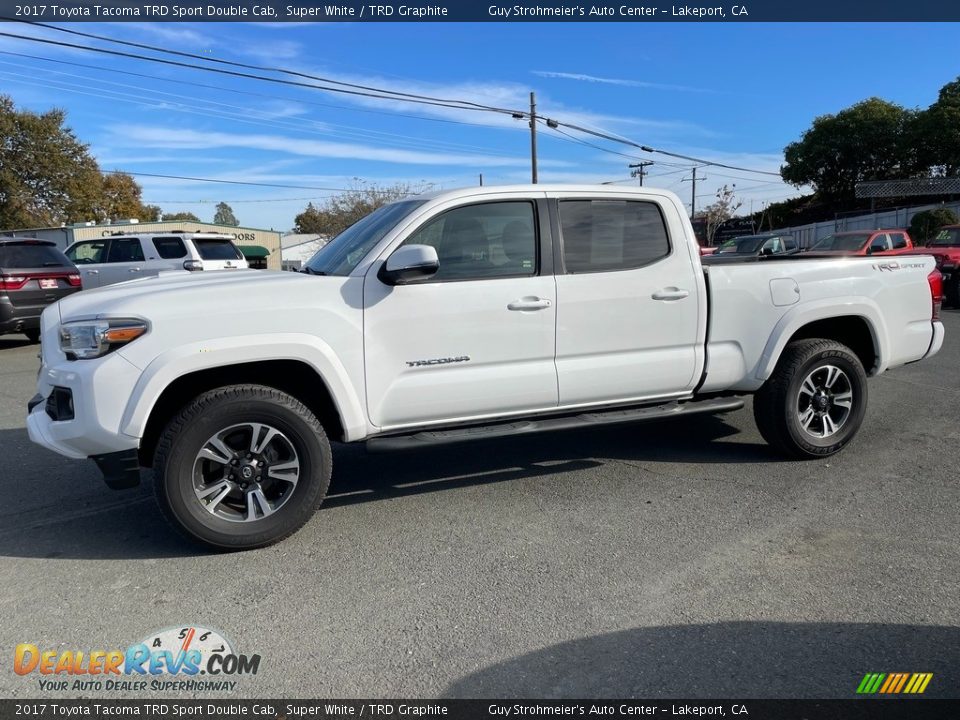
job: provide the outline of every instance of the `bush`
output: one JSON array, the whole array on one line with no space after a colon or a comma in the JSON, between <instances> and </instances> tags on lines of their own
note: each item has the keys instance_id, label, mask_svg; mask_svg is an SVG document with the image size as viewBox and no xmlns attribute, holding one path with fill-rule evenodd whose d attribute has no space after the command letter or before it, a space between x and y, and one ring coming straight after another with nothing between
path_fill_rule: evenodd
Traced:
<instances>
[{"instance_id":1,"label":"bush","mask_svg":"<svg viewBox=\"0 0 960 720\"><path fill-rule=\"evenodd\" d=\"M957 224L960 219L951 209L941 207L931 210L923 211L915 215L912 220L909 229L910 236L916 244L925 245L934 238L938 229L945 225Z\"/></svg>"}]
</instances>

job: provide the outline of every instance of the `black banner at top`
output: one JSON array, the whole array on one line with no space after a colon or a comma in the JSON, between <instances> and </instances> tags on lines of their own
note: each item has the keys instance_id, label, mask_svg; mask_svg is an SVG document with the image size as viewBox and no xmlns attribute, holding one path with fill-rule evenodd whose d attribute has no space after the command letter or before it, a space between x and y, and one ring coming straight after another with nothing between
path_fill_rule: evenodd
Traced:
<instances>
[{"instance_id":1,"label":"black banner at top","mask_svg":"<svg viewBox=\"0 0 960 720\"><path fill-rule=\"evenodd\" d=\"M634 0L611 2L572 2L568 0L415 0L411 2L375 4L353 0L322 2L315 0L189 0L142 2L134 0L54 0L50 2L7 2L2 14L9 19L46 22L156 21L161 22L249 21L274 22L629 22L639 23L660 22L788 22L809 21L832 22L846 21L879 22L960 21L960 3L955 0L771 0L699 0L688 4L647 0Z\"/></svg>"}]
</instances>

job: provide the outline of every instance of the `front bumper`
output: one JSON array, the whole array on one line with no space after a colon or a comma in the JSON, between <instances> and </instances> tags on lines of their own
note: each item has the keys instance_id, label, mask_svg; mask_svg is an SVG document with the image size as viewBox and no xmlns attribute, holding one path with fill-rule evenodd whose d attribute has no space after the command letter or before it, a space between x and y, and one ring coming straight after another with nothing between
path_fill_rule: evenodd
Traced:
<instances>
[{"instance_id":1,"label":"front bumper","mask_svg":"<svg viewBox=\"0 0 960 720\"><path fill-rule=\"evenodd\" d=\"M122 417L140 373L139 369L115 352L100 359L69 361L57 355L57 351L50 350L45 336L43 349L44 359L37 381L37 395L28 405L27 428L32 441L64 456L79 459L137 450L140 439L123 434L120 430ZM55 420L48 411L47 402L56 387L68 390L72 400L73 419Z\"/></svg>"}]
</instances>

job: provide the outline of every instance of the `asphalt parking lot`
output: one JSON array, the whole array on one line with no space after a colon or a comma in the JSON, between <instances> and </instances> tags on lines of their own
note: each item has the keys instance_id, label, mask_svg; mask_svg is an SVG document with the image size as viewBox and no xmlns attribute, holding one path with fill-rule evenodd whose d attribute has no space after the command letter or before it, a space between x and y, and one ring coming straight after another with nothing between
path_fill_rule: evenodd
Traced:
<instances>
[{"instance_id":1,"label":"asphalt parking lot","mask_svg":"<svg viewBox=\"0 0 960 720\"><path fill-rule=\"evenodd\" d=\"M827 461L783 462L759 439L749 408L729 415L494 441L415 452L372 454L362 447L338 446L330 499L296 536L270 549L231 555L209 555L181 541L161 520L146 483L136 490L116 493L105 488L93 463L65 460L30 443L24 426L25 405L34 391L38 349L17 336L0 336L0 647L0 697L104 696L104 692L43 693L34 675L21 678L12 670L13 647L23 641L58 650L122 649L162 628L196 625L217 629L241 652L262 655L259 674L238 679L237 697L851 697L867 672L934 672L926 696L960 697L960 475L960 311L943 311L948 338L938 357L873 379L866 424L850 448Z\"/></svg>"}]
</instances>

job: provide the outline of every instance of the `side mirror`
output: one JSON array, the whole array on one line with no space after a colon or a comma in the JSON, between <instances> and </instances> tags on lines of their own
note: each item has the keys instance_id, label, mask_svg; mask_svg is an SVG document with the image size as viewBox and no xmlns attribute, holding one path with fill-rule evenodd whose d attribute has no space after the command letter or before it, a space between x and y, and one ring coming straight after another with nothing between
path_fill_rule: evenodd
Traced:
<instances>
[{"instance_id":1,"label":"side mirror","mask_svg":"<svg viewBox=\"0 0 960 720\"><path fill-rule=\"evenodd\" d=\"M430 245L403 245L390 255L378 273L378 278L387 285L400 285L430 277L439 270L439 262L436 249Z\"/></svg>"}]
</instances>

